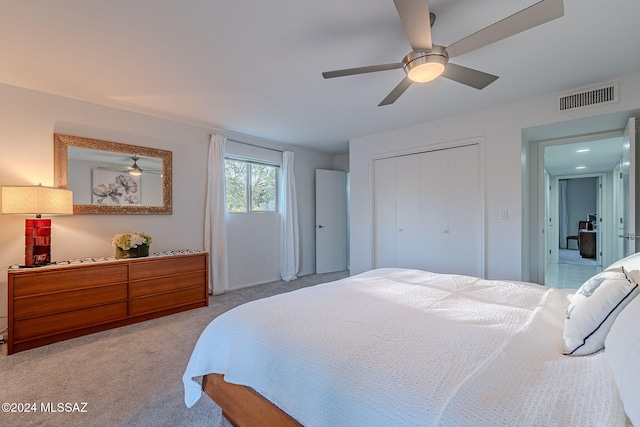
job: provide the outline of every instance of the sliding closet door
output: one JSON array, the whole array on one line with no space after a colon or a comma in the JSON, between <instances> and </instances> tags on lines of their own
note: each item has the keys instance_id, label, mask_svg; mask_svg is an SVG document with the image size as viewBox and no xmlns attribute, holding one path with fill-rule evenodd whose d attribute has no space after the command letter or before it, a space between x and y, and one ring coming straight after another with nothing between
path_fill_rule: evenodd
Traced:
<instances>
[{"instance_id":1,"label":"sliding closet door","mask_svg":"<svg viewBox=\"0 0 640 427\"><path fill-rule=\"evenodd\" d=\"M395 171L395 158L378 159L374 163L374 243L374 268L392 267L396 267L396 194Z\"/></svg>"},{"instance_id":2,"label":"sliding closet door","mask_svg":"<svg viewBox=\"0 0 640 427\"><path fill-rule=\"evenodd\" d=\"M374 268L393 267L415 268L442 273L452 273L482 276L482 213L479 144L375 160L374 167Z\"/></svg>"},{"instance_id":3,"label":"sliding closet door","mask_svg":"<svg viewBox=\"0 0 640 427\"><path fill-rule=\"evenodd\" d=\"M396 158L395 168L396 174L396 267L420 269L420 259L421 241L420 234L421 220L420 209L421 205L420 182L420 159L418 155L409 155Z\"/></svg>"},{"instance_id":4,"label":"sliding closet door","mask_svg":"<svg viewBox=\"0 0 640 427\"><path fill-rule=\"evenodd\" d=\"M482 225L483 217L482 213L479 145L471 145L448 150L448 192L449 208L448 212L449 224L449 254L450 272L480 277L482 273Z\"/></svg>"},{"instance_id":5,"label":"sliding closet door","mask_svg":"<svg viewBox=\"0 0 640 427\"><path fill-rule=\"evenodd\" d=\"M376 268L387 267L420 268L420 185L420 169L419 156L412 155L376 160L374 164L374 217L374 264Z\"/></svg>"},{"instance_id":6,"label":"sliding closet door","mask_svg":"<svg viewBox=\"0 0 640 427\"><path fill-rule=\"evenodd\" d=\"M447 178L449 173L448 158L448 150L439 150L420 154L421 184L421 194L420 198L421 206L421 269L441 273L449 273L449 212L448 199L449 195Z\"/></svg>"}]
</instances>

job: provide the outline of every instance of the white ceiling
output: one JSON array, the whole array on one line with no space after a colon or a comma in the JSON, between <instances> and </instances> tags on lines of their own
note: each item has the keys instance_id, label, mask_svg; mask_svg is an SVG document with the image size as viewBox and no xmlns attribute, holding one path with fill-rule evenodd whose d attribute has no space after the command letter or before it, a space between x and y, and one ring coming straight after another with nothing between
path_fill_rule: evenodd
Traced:
<instances>
[{"instance_id":1,"label":"white ceiling","mask_svg":"<svg viewBox=\"0 0 640 427\"><path fill-rule=\"evenodd\" d=\"M302 145L329 152L345 152L350 139L545 94L562 92L611 80L640 70L640 39L637 22L640 15L640 0L564 0L564 17L456 58L452 62L500 76L497 81L480 91L446 79L413 86L392 106L376 107L404 76L402 69L326 80L320 74L324 71L399 61L411 50L392 0L325 0L321 1L259 0L0 0L0 83L27 88L286 143ZM434 43L446 46L529 5L537 0L430 0L430 9L438 16L433 29Z\"/></svg>"},{"instance_id":2,"label":"white ceiling","mask_svg":"<svg viewBox=\"0 0 640 427\"><path fill-rule=\"evenodd\" d=\"M551 176L585 175L603 173L612 171L622 158L623 146L623 138L621 136L608 138L550 146L545 148L544 155L545 168Z\"/></svg>"}]
</instances>

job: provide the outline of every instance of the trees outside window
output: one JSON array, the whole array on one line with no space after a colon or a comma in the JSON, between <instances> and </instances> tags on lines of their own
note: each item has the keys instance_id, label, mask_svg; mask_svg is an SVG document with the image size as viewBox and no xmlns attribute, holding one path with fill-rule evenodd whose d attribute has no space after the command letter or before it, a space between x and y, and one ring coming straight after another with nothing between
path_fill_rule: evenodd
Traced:
<instances>
[{"instance_id":1,"label":"trees outside window","mask_svg":"<svg viewBox=\"0 0 640 427\"><path fill-rule=\"evenodd\" d=\"M277 209L277 188L278 166L236 159L226 158L225 163L227 212L275 212Z\"/></svg>"}]
</instances>

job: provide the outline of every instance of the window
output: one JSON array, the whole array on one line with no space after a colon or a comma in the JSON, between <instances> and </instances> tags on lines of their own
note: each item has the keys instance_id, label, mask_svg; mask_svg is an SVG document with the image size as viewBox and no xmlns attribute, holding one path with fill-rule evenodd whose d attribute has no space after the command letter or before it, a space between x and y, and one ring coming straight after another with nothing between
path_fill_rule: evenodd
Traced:
<instances>
[{"instance_id":1,"label":"window","mask_svg":"<svg viewBox=\"0 0 640 427\"><path fill-rule=\"evenodd\" d=\"M227 212L275 212L277 209L277 188L278 166L232 158L225 158L226 187Z\"/></svg>"}]
</instances>

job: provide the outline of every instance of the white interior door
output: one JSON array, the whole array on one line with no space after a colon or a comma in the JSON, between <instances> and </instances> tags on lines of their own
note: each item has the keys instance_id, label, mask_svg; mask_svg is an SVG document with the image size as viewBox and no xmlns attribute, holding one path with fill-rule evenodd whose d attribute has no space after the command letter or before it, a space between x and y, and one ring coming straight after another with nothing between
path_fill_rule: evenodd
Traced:
<instances>
[{"instance_id":1,"label":"white interior door","mask_svg":"<svg viewBox=\"0 0 640 427\"><path fill-rule=\"evenodd\" d=\"M324 273L338 271L347 270L347 172L316 169L316 273Z\"/></svg>"},{"instance_id":2,"label":"white interior door","mask_svg":"<svg viewBox=\"0 0 640 427\"><path fill-rule=\"evenodd\" d=\"M546 170L544 172L544 188L549 190L545 192L545 212L543 233L545 233L546 244L547 250L544 251L545 263L545 268L549 268L550 263L558 263L560 234L559 219L559 202L558 204L559 192L558 190L559 184L557 177L552 181L550 176Z\"/></svg>"},{"instance_id":3,"label":"white interior door","mask_svg":"<svg viewBox=\"0 0 640 427\"><path fill-rule=\"evenodd\" d=\"M609 264L603 264L603 256L604 252L603 248L605 247L604 242L608 240L609 233L607 227L604 226L603 221L604 212L603 205L604 196L603 193L605 182L603 182L604 178L602 175L598 177L596 203L596 223L595 225L598 231L596 241L596 259L599 266L600 266Z\"/></svg>"},{"instance_id":4,"label":"white interior door","mask_svg":"<svg viewBox=\"0 0 640 427\"><path fill-rule=\"evenodd\" d=\"M391 267L415 268L442 273L468 274L481 277L483 273L483 220L482 189L480 167L480 149L478 144L458 147L374 160L374 235L374 268Z\"/></svg>"},{"instance_id":5,"label":"white interior door","mask_svg":"<svg viewBox=\"0 0 640 427\"><path fill-rule=\"evenodd\" d=\"M408 155L395 158L396 177L395 181L396 203L395 207L396 213L396 267L419 269L421 260L420 251L421 244L420 233L420 155Z\"/></svg>"},{"instance_id":6,"label":"white interior door","mask_svg":"<svg viewBox=\"0 0 640 427\"><path fill-rule=\"evenodd\" d=\"M421 269L439 273L450 273L449 250L449 187L448 175L449 171L448 154L450 150L440 150L421 154L421 212L422 216L421 239L422 244L421 253Z\"/></svg>"},{"instance_id":7,"label":"white interior door","mask_svg":"<svg viewBox=\"0 0 640 427\"><path fill-rule=\"evenodd\" d=\"M374 166L374 243L374 255L373 264L374 268L396 267L396 240L397 236L396 227L396 165L395 158L375 159Z\"/></svg>"},{"instance_id":8,"label":"white interior door","mask_svg":"<svg viewBox=\"0 0 640 427\"><path fill-rule=\"evenodd\" d=\"M621 170L623 183L622 188L625 197L623 198L624 202L621 230L618 236L624 240L622 257L625 257L636 252L637 215L636 208L636 170L635 166L637 153L636 140L636 119L632 117L629 119L623 135L623 156Z\"/></svg>"},{"instance_id":9,"label":"white interior door","mask_svg":"<svg viewBox=\"0 0 640 427\"><path fill-rule=\"evenodd\" d=\"M482 240L484 218L482 214L480 160L479 145L475 144L448 150L448 197L449 211L448 215L449 227L449 260L451 272L479 277L483 277L483 238Z\"/></svg>"},{"instance_id":10,"label":"white interior door","mask_svg":"<svg viewBox=\"0 0 640 427\"><path fill-rule=\"evenodd\" d=\"M612 257L609 261L610 263L623 258L624 254L625 239L617 237L623 235L623 229L624 205L626 197L624 193L623 186L622 161L620 161L614 170L613 174L614 198L613 211L614 225L613 232L616 237L614 241Z\"/></svg>"}]
</instances>

